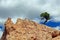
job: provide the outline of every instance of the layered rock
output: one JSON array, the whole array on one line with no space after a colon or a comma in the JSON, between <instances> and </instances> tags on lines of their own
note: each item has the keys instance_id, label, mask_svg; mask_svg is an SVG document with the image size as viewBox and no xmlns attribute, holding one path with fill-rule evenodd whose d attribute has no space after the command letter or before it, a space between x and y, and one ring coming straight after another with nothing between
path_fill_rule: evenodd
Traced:
<instances>
[{"instance_id":1,"label":"layered rock","mask_svg":"<svg viewBox=\"0 0 60 40\"><path fill-rule=\"evenodd\" d=\"M8 18L8 19L5 23L5 30L1 39L2 40L60 40L60 31L53 29L41 24L39 24L27 19L23 20L19 18L18 18L16 23L14 24L11 19L12 18Z\"/></svg>"}]
</instances>

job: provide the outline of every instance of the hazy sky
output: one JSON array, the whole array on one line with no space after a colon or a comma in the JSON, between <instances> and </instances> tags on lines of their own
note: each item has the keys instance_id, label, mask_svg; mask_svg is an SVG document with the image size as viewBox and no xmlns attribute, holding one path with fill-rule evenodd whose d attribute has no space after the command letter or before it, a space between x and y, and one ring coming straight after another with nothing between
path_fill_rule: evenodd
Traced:
<instances>
[{"instance_id":1,"label":"hazy sky","mask_svg":"<svg viewBox=\"0 0 60 40\"><path fill-rule=\"evenodd\" d=\"M60 21L60 0L0 0L0 21L1 23L4 22L5 19L9 17L13 18L13 20L19 17L23 18L27 18L31 19L35 20L33 19L39 18L39 14L46 11L49 13L50 13L51 16L53 16L53 20L58 21Z\"/></svg>"}]
</instances>

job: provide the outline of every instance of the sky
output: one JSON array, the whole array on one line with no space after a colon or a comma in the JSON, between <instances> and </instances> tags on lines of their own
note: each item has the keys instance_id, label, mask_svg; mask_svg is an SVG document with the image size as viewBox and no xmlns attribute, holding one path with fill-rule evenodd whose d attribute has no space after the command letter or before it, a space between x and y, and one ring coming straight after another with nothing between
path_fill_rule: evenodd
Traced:
<instances>
[{"instance_id":1,"label":"sky","mask_svg":"<svg viewBox=\"0 0 60 40\"><path fill-rule=\"evenodd\" d=\"M3 27L1 27L9 16L10 17L11 17L13 22L16 22L17 17L18 18L23 18L21 19L27 18L34 21L38 23L44 22L44 20L40 20L40 14L44 12L48 12L50 14L51 18L46 24L46 25L56 29L59 30L60 28L60 0L0 0L0 28L2 28L3 31Z\"/></svg>"}]
</instances>

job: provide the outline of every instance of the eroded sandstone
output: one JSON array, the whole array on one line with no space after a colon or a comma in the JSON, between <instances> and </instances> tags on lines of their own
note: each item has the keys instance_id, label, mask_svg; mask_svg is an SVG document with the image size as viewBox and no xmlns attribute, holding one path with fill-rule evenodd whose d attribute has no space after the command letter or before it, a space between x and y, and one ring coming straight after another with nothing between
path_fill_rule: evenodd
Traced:
<instances>
[{"instance_id":1,"label":"eroded sandstone","mask_svg":"<svg viewBox=\"0 0 60 40\"><path fill-rule=\"evenodd\" d=\"M18 18L16 23L14 24L11 19L12 18L8 18L6 22L5 23L5 30L1 39L2 40L60 40L60 31L56 30L41 24L36 23L33 21L26 19L25 20L21 19Z\"/></svg>"}]
</instances>

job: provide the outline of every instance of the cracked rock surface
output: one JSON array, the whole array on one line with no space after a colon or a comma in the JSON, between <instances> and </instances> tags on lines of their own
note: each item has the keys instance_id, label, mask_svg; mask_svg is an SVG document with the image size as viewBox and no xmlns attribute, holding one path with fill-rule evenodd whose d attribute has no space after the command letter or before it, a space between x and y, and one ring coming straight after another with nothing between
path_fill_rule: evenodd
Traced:
<instances>
[{"instance_id":1,"label":"cracked rock surface","mask_svg":"<svg viewBox=\"0 0 60 40\"><path fill-rule=\"evenodd\" d=\"M14 24L11 19L12 18L8 18L6 22L5 23L5 29L2 37L1 40L60 40L60 31L58 30L53 29L44 25L36 23L30 20L26 19L23 20L23 19L18 18L16 23Z\"/></svg>"}]
</instances>

